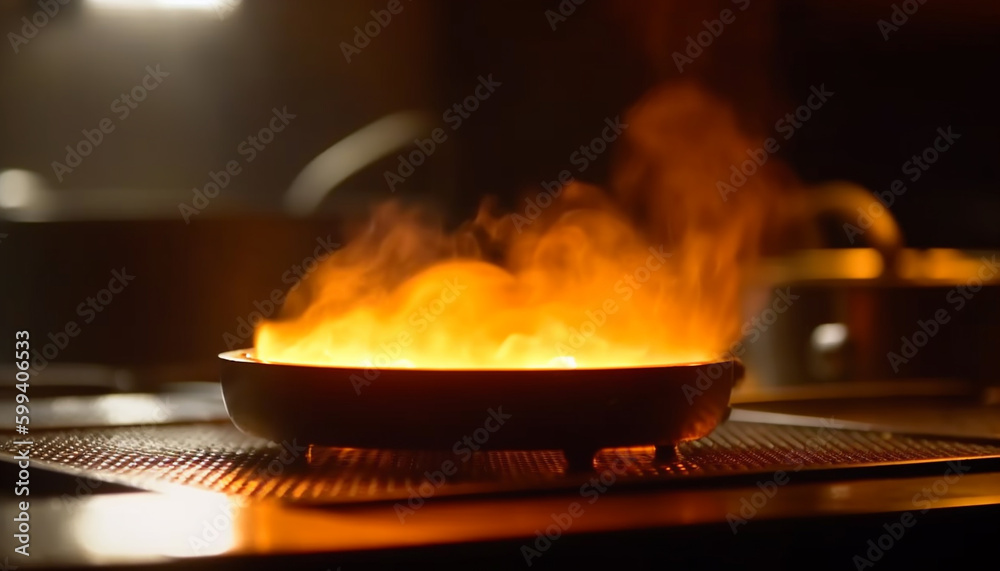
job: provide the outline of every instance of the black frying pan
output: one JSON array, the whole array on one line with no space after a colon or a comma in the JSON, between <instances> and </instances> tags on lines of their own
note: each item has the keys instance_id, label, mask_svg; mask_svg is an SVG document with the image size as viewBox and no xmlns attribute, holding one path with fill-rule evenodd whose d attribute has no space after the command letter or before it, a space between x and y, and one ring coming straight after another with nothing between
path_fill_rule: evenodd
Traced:
<instances>
[{"instance_id":1,"label":"black frying pan","mask_svg":"<svg viewBox=\"0 0 1000 571\"><path fill-rule=\"evenodd\" d=\"M243 431L275 441L298 439L299 443L343 447L464 451L468 449L562 449L572 464L588 464L596 450L609 447L655 445L660 453L672 453L676 444L708 435L728 414L731 389L744 372L737 360L699 364L607 369L482 370L370 369L366 378L364 369L270 363L257 360L249 349L221 353L221 379L226 407L235 425Z\"/></svg>"}]
</instances>

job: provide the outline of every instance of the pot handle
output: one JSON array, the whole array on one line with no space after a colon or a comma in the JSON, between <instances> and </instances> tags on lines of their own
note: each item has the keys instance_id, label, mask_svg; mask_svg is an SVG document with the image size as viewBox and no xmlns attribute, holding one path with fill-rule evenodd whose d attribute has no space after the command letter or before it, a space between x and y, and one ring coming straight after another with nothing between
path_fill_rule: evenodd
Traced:
<instances>
[{"instance_id":1,"label":"pot handle","mask_svg":"<svg viewBox=\"0 0 1000 571\"><path fill-rule=\"evenodd\" d=\"M891 211L878 200L871 191L855 183L844 181L832 181L815 186L811 201L813 221L821 214L834 215L843 222L845 230L861 231L857 235L863 246L874 248L881 253L886 269L894 267L894 260L904 246L903 234ZM871 220L867 227L862 226L866 220Z\"/></svg>"}]
</instances>

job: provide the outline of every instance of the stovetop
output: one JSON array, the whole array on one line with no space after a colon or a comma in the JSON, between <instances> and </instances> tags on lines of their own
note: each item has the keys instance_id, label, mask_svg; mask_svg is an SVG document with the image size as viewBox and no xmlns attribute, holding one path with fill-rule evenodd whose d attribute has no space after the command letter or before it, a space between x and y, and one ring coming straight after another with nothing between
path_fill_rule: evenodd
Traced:
<instances>
[{"instance_id":1,"label":"stovetop","mask_svg":"<svg viewBox=\"0 0 1000 571\"><path fill-rule=\"evenodd\" d=\"M658 456L652 446L602 450L589 468L571 468L561 451L481 451L463 455L450 452L311 447L302 442L271 442L241 433L227 421L220 401L201 392L186 397L138 395L38 399L30 435L22 438L0 422L0 478L13 482L17 477L17 441L30 440L32 542L35 556L10 562L21 567L42 569L117 564L206 568L329 568L445 561L510 568L527 566L523 552L560 521L571 526L543 560L573 565L619 563L619 554L630 551L633 566L674 561L686 568L694 560L713 566L742 564L747 558L783 558L797 552L792 567L821 552L825 568L855 568L852 558L908 513L919 519L905 550L897 548L880 568L927 563L922 546L934 542L960 542L969 557L986 548L1000 518L1000 438L955 423L976 410L975 429L997 409L959 400L914 404L899 399L867 400L846 417L834 402L808 407L759 403L738 405L731 418L706 438L681 444L674 455ZM10 548L16 523L1 523ZM941 418L934 422L916 422L933 408ZM18 504L13 498L4 508L14 513ZM912 413L888 414L897 407Z\"/></svg>"},{"instance_id":2,"label":"stovetop","mask_svg":"<svg viewBox=\"0 0 1000 571\"><path fill-rule=\"evenodd\" d=\"M402 451L315 447L296 441L273 443L241 433L229 424L215 422L172 425L40 431L32 434L31 458L34 466L94 482L120 485L141 490L168 492L186 488L223 493L248 499L320 504L375 501L405 500L416 494L440 497L473 494L502 494L576 490L596 474L614 479L619 487L733 486L750 483L783 470L794 481L901 475L940 472L944 463L960 460L979 465L1000 465L1000 442L901 435L893 433L728 421L707 438L680 444L676 458L657 458L652 447L604 450L596 456L592 470L572 471L560 451L484 451L457 455L448 451ZM13 436L0 446L11 461L19 449Z\"/></svg>"}]
</instances>

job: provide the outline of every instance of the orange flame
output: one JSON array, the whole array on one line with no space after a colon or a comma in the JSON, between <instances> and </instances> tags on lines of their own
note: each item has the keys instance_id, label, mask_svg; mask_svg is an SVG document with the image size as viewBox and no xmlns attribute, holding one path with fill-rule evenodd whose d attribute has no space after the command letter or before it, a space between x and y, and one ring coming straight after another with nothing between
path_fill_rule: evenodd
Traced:
<instances>
[{"instance_id":1,"label":"orange flame","mask_svg":"<svg viewBox=\"0 0 1000 571\"><path fill-rule=\"evenodd\" d=\"M449 234L418 211L391 204L380 206L366 231L328 259L287 299L282 320L261 323L255 338L256 356L265 361L352 367L409 367L439 369L600 368L702 362L717 359L738 336L741 284L780 202L776 196L791 187L791 181L772 158L736 192L723 196L717 189L718 181L729 181L731 165L747 160L747 150L761 145L740 132L730 109L691 85L654 91L626 115L621 159L612 179L614 193L573 181L546 207L499 217L485 201L476 219Z\"/></svg>"}]
</instances>

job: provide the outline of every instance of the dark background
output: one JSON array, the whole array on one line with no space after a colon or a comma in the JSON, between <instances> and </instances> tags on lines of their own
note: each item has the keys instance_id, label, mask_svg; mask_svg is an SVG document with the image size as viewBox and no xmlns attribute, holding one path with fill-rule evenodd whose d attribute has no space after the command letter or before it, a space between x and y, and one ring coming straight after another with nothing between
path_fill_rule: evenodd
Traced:
<instances>
[{"instance_id":1,"label":"dark background","mask_svg":"<svg viewBox=\"0 0 1000 571\"><path fill-rule=\"evenodd\" d=\"M33 170L57 200L102 191L112 198L108 216L62 213L28 224L14 211L0 211L0 267L4 267L3 328L55 331L73 316L75 304L104 285L109 270L127 263L140 270L134 289L60 355L59 360L140 363L195 359L222 349L221 335L280 283L281 272L309 253L316 237L340 233L340 221L362 219L372 205L389 197L436 202L454 223L469 217L484 194L498 195L509 206L568 166L570 153L599 133L605 119L622 113L647 90L661 81L698 80L735 105L745 128L762 137L772 134L774 121L806 100L811 86L823 84L836 95L778 151L807 183L846 178L875 191L886 190L908 159L932 143L937 128L951 126L962 138L892 206L910 246L1000 248L1000 205L995 75L1000 61L1000 4L986 1L928 1L885 41L876 21L891 18L894 1L756 0L681 74L670 56L733 3L586 0L552 30L544 11L560 9L558 1L402 1L404 9L348 64L340 50L386 1L245 1L228 16L149 10L97 10L87 0L72 0L15 54L9 40L39 8L34 1L0 0L0 28L7 40L0 48L0 168ZM490 74L503 85L393 194L382 173L397 165L396 153L365 168L341 184L324 203L321 215L297 221L283 214L281 197L298 172L324 149L377 118L399 110L423 110L438 124L444 110L473 92L478 76ZM191 226L183 223L175 206L237 155L237 144L266 124L273 107L285 107L297 117ZM61 184L50 165L109 113L108 105L156 63L172 74ZM114 203L141 202L145 196L168 197L138 215L112 214ZM584 175L587 180L604 181L615 153L606 153Z\"/></svg>"},{"instance_id":2,"label":"dark background","mask_svg":"<svg viewBox=\"0 0 1000 571\"><path fill-rule=\"evenodd\" d=\"M292 129L280 136L228 193L263 209L278 208L280 194L306 162L335 141L384 114L401 109L425 109L433 118L472 92L478 75L492 73L503 85L452 138L431 176L401 184L402 193L439 195L449 209L470 211L484 192L509 197L565 168L571 152L593 137L605 117L619 114L657 81L697 78L737 105L748 127L766 135L776 119L805 100L811 85L823 83L837 95L779 151L807 182L846 178L875 190L885 189L907 159L932 142L936 128L952 125L963 139L893 207L912 245L983 246L1000 244L997 214L998 143L995 78L1000 52L1000 6L988 1L927 2L885 41L875 22L891 17L893 1L755 0L682 75L674 67L670 54L683 49L686 40L733 2L586 1L552 31L544 10L559 10L557 1L402 2L404 9L348 64L339 48L387 2L246 1L223 21L213 14L200 18L161 12L93 15L85 0L72 0L16 55L8 44L0 53L0 126L0 167L37 170L58 190L113 188L132 191L199 187L234 154L237 143L264 124L272 106L285 106L299 117ZM145 66L158 61L173 74L86 162L59 184L49 164L64 155L63 148L107 114L107 104L141 77ZM373 202L389 195L381 173L397 163L391 157L344 183L341 194L361 193ZM22 18L39 9L34 2L6 0L0 4L0 31L19 32ZM600 181L606 170L594 167L586 175Z\"/></svg>"}]
</instances>

